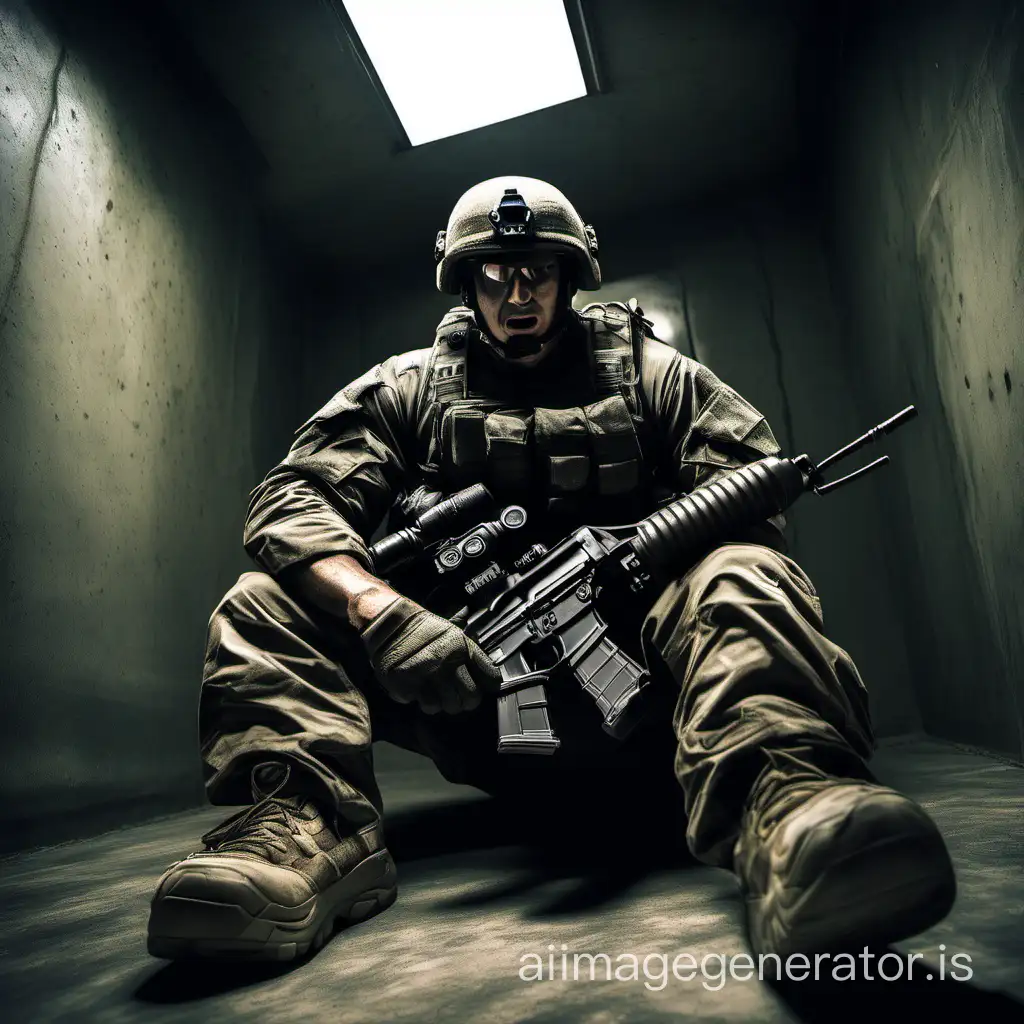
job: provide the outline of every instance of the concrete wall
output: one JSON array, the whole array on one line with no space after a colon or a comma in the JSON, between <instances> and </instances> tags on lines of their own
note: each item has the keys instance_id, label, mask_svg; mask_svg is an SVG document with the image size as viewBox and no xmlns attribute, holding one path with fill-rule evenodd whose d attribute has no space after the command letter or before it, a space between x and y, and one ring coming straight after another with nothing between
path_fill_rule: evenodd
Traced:
<instances>
[{"instance_id":1,"label":"concrete wall","mask_svg":"<svg viewBox=\"0 0 1024 1024\"><path fill-rule=\"evenodd\" d=\"M840 332L815 223L799 190L772 187L760 200L714 202L710 209L658 211L664 229L656 234L625 225L602 225L599 211L585 211L596 223L606 284L598 293L579 292L577 302L637 299L667 341L701 360L766 414L787 454L825 455L898 409L866 401L860 408L839 345ZM792 512L790 536L794 552L821 592L829 634L853 654L871 691L876 728L883 735L914 731L920 724L910 683L910 666L902 628L890 595L876 477L825 498L804 497ZM422 259L403 268L392 286L386 268L373 280L353 283L348 297L324 308L307 326L309 340L301 402L310 412L368 366L391 353L430 344L434 327L450 303L432 288L433 266L425 250Z\"/></svg>"},{"instance_id":2,"label":"concrete wall","mask_svg":"<svg viewBox=\"0 0 1024 1024\"><path fill-rule=\"evenodd\" d=\"M891 523L888 556L894 570L895 596L910 645L924 725L935 735L1024 757L1024 256L1024 187L1021 146L1024 117L1023 12L1017 3L980 1L880 5L862 22L852 18L841 38L840 89L831 114L836 140L833 186L836 281L842 294L850 365L864 386L855 389L861 408L892 408L913 400L924 415L897 443L903 476L890 475L885 493Z\"/></svg>"},{"instance_id":3,"label":"concrete wall","mask_svg":"<svg viewBox=\"0 0 1024 1024\"><path fill-rule=\"evenodd\" d=\"M223 139L232 137L212 106L191 101L188 87L135 28L129 11L68 4L56 17L24 2L0 2L0 382L0 546L4 611L0 632L3 667L0 727L4 845L56 839L201 800L195 720L206 620L218 596L248 564L240 545L246 496L293 430L294 416L276 348L271 279L245 183L253 168L227 158Z\"/></svg>"}]
</instances>

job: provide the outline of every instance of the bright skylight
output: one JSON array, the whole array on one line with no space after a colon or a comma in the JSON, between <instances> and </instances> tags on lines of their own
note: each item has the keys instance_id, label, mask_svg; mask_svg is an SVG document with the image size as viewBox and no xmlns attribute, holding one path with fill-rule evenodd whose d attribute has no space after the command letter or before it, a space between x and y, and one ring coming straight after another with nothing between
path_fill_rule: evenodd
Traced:
<instances>
[{"instance_id":1,"label":"bright skylight","mask_svg":"<svg viewBox=\"0 0 1024 1024\"><path fill-rule=\"evenodd\" d=\"M491 124L586 95L586 88L562 0L344 0L346 9L411 142L417 145Z\"/></svg>"}]
</instances>

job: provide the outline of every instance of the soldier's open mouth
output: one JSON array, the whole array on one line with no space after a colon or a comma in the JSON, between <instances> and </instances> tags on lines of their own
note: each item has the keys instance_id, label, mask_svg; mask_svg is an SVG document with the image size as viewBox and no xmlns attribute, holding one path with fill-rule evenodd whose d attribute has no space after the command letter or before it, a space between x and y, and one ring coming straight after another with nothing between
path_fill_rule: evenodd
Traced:
<instances>
[{"instance_id":1,"label":"soldier's open mouth","mask_svg":"<svg viewBox=\"0 0 1024 1024\"><path fill-rule=\"evenodd\" d=\"M535 327L538 322L538 317L533 315L526 316L516 316L508 317L505 322L505 326L507 330L529 330Z\"/></svg>"}]
</instances>

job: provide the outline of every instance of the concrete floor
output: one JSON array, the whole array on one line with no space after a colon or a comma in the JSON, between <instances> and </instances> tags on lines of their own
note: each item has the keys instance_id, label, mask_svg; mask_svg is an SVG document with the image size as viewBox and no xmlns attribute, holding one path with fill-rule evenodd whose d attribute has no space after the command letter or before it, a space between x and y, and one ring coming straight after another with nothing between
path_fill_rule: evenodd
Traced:
<instances>
[{"instance_id":1,"label":"concrete floor","mask_svg":"<svg viewBox=\"0 0 1024 1024\"><path fill-rule=\"evenodd\" d=\"M196 837L227 814L223 808L197 810L83 841L9 857L0 873L0 992L3 1019L15 1022L85 1021L352 1022L386 1021L593 1022L669 1020L855 1022L896 1014L915 1020L1024 1021L1024 769L919 737L885 743L874 764L881 777L924 803L946 836L959 873L960 895L953 913L936 928L896 947L901 953L921 952L913 982L790 982L780 985L716 978L719 962L708 962L708 978L660 983L658 959L634 980L577 980L522 981L518 975L523 953L584 952L644 957L653 953L735 954L744 951L742 908L731 874L691 863L643 865L612 860L585 878L576 855L541 857L524 846L494 817L492 804L471 790L447 786L434 774L395 758L381 775L388 808L388 837L400 869L400 901L383 915L336 937L319 955L291 969L220 969L152 960L145 952L146 905L162 868L196 847ZM942 943L946 959L959 952L970 956L971 981L938 980ZM478 841L451 841L469 823ZM923 980L922 963L935 975Z\"/></svg>"}]
</instances>

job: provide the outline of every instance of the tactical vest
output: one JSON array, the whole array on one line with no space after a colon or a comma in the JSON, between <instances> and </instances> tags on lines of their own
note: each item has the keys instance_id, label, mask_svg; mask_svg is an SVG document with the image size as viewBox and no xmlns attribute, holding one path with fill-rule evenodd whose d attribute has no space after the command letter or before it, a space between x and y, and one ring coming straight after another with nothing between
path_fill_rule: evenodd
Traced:
<instances>
[{"instance_id":1,"label":"tactical vest","mask_svg":"<svg viewBox=\"0 0 1024 1024\"><path fill-rule=\"evenodd\" d=\"M429 485L446 493L483 481L499 499L548 496L549 508L596 498L615 500L645 489L653 467L645 465L643 440L651 420L640 385L640 361L645 337L653 337L651 326L634 303L593 303L578 311L589 337L589 365L594 402L569 408L511 408L508 402L475 393L467 372L468 333L476 328L472 311L466 307L453 307L439 324L419 400L435 407L433 427L423 468Z\"/></svg>"}]
</instances>

